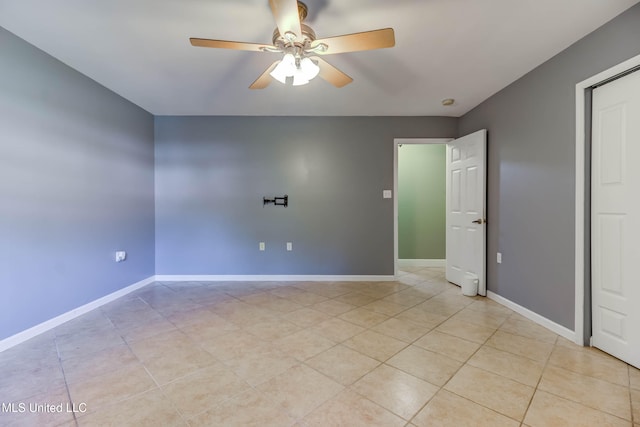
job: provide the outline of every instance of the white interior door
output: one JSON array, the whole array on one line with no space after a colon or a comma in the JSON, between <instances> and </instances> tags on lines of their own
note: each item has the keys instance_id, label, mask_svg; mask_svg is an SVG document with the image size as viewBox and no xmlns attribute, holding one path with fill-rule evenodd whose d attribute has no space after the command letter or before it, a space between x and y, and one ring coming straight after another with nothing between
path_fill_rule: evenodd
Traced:
<instances>
[{"instance_id":1,"label":"white interior door","mask_svg":"<svg viewBox=\"0 0 640 427\"><path fill-rule=\"evenodd\" d=\"M640 281L637 268L640 258L640 169L636 164L640 159L640 72L635 72L593 90L592 107L592 188L591 223L592 243L591 247L592 267L592 341L593 345L635 366L640 367Z\"/></svg>"},{"instance_id":2,"label":"white interior door","mask_svg":"<svg viewBox=\"0 0 640 427\"><path fill-rule=\"evenodd\" d=\"M475 274L479 280L478 294L486 295L485 267L486 261L486 165L486 130L482 130L447 143L446 216L446 276L447 280L460 286L466 273Z\"/></svg>"}]
</instances>

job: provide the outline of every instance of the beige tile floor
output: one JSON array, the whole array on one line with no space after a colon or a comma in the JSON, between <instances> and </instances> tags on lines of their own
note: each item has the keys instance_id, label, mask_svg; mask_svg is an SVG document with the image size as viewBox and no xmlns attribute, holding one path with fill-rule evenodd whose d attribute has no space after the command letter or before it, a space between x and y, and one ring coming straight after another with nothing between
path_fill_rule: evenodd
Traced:
<instances>
[{"instance_id":1,"label":"beige tile floor","mask_svg":"<svg viewBox=\"0 0 640 427\"><path fill-rule=\"evenodd\" d=\"M461 296L459 288L445 282L441 268L404 271L397 282L371 283L336 282L230 283L155 283L0 354L0 425L5 426L330 426L617 426L640 427L640 371L597 350L579 347L486 298Z\"/></svg>"}]
</instances>

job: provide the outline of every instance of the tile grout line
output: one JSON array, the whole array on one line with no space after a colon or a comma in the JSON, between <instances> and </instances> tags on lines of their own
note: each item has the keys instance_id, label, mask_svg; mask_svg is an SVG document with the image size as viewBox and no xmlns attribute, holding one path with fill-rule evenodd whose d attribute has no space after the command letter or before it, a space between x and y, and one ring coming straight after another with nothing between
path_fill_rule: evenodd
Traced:
<instances>
[{"instance_id":1,"label":"tile grout line","mask_svg":"<svg viewBox=\"0 0 640 427\"><path fill-rule=\"evenodd\" d=\"M457 374L480 349L484 346L493 335L497 332L498 328L481 344L479 346L456 370L445 383L440 386L437 392L426 402L420 408L413 416L409 421L410 424L424 409L439 392L443 390L457 395L457 394L445 389L445 387ZM436 330L437 327L441 325L466 308L467 307L463 307L441 322L433 328L430 332ZM448 334L445 332L440 332L457 338L461 338L454 335ZM487 408L492 411L498 413L498 412L490 408ZM486 408L486 407L476 402L475 403ZM469 400L462 396L458 396L464 399ZM441 354L437 352L433 353Z\"/></svg>"},{"instance_id":2,"label":"tile grout line","mask_svg":"<svg viewBox=\"0 0 640 427\"><path fill-rule=\"evenodd\" d=\"M523 423L530 409L532 403L535 396L538 391L538 388L542 380L542 378L549 363L558 341L558 336L554 341L552 349L549 353L545 361L544 365L537 382L534 388L534 392L531 397L528 404L521 422Z\"/></svg>"},{"instance_id":3,"label":"tile grout line","mask_svg":"<svg viewBox=\"0 0 640 427\"><path fill-rule=\"evenodd\" d=\"M114 328L118 331L125 345L133 355L144 370L154 383L156 385L156 389L162 394L173 407L179 416L181 420L188 424L181 411L176 407L174 403L166 394L155 377L148 369L144 362L131 347L120 331L114 324ZM165 316L156 310L143 298L137 295L135 299L140 299L143 303L156 312L164 319L168 321ZM153 390L151 389L136 394L122 400L121 402L135 398ZM105 315L113 325L113 322L106 312ZM159 334L154 335L148 338L154 337L162 333L161 331ZM116 405L119 402L115 402Z\"/></svg>"},{"instance_id":4,"label":"tile grout line","mask_svg":"<svg viewBox=\"0 0 640 427\"><path fill-rule=\"evenodd\" d=\"M595 380L603 381L615 386L624 387L617 383L612 382L568 369L550 363L551 357L557 346L561 346L558 342L561 338L559 335L554 343L554 348L547 358L543 372L550 366L573 374L583 376ZM594 407L585 403L573 399L566 396L562 396L550 391L540 390L545 393L561 398L576 404L593 410L603 414L617 418L626 422L630 421L630 420L602 409ZM630 416L631 422L631 427L634 427L632 406L630 405L631 412ZM536 386L536 393L538 390L539 385L542 380L542 375ZM630 394L630 386L629 388L629 396Z\"/></svg>"},{"instance_id":5,"label":"tile grout line","mask_svg":"<svg viewBox=\"0 0 640 427\"><path fill-rule=\"evenodd\" d=\"M65 389L69 400L73 405L73 400L71 396L66 374L62 361L62 359L59 348L57 338L57 333L54 338L54 341L59 364L62 372L65 385ZM79 425L78 420L75 411L72 412L74 424L78 427Z\"/></svg>"}]
</instances>

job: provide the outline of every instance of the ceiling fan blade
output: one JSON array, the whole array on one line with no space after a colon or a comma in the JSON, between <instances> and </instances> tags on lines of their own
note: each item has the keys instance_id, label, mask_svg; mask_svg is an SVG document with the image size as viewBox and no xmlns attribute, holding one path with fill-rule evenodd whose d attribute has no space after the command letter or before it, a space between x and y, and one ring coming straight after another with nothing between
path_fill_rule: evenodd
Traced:
<instances>
[{"instance_id":1,"label":"ceiling fan blade","mask_svg":"<svg viewBox=\"0 0 640 427\"><path fill-rule=\"evenodd\" d=\"M337 87L340 88L345 86L353 81L353 79L332 65L325 61L321 58L317 57L312 57L313 60L317 61L317 64L320 69L319 74L320 77Z\"/></svg>"},{"instance_id":2,"label":"ceiling fan blade","mask_svg":"<svg viewBox=\"0 0 640 427\"><path fill-rule=\"evenodd\" d=\"M296 38L302 40L302 34L298 6L298 2L295 0L269 0L270 5L278 28L281 35L284 36L288 32L295 34Z\"/></svg>"},{"instance_id":3,"label":"ceiling fan blade","mask_svg":"<svg viewBox=\"0 0 640 427\"><path fill-rule=\"evenodd\" d=\"M382 29L345 35L315 40L310 47L312 49L324 43L328 47L325 52L319 49L314 53L323 55L343 53L378 49L391 47L395 46L395 41L394 30L391 28Z\"/></svg>"},{"instance_id":4,"label":"ceiling fan blade","mask_svg":"<svg viewBox=\"0 0 640 427\"><path fill-rule=\"evenodd\" d=\"M256 79L249 88L252 89L263 89L267 87L270 83L272 79L270 74L280 61L276 61L267 68L263 74Z\"/></svg>"},{"instance_id":5,"label":"ceiling fan blade","mask_svg":"<svg viewBox=\"0 0 640 427\"><path fill-rule=\"evenodd\" d=\"M274 49L274 47L269 45L250 43L232 41L220 40L205 39L197 38L189 38L192 46L200 47L217 48L238 50L251 51L256 51L261 52L270 49Z\"/></svg>"}]
</instances>

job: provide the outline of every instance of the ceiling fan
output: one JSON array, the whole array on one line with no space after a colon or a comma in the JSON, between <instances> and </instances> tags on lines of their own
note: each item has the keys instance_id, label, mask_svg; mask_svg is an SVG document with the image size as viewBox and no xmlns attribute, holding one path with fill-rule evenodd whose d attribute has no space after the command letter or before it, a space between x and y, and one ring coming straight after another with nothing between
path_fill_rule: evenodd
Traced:
<instances>
[{"instance_id":1,"label":"ceiling fan","mask_svg":"<svg viewBox=\"0 0 640 427\"><path fill-rule=\"evenodd\" d=\"M270 65L250 87L250 89L265 89L273 78L283 83L291 81L294 86L306 84L318 75L325 80L339 88L351 83L353 79L320 57L326 55L393 47L395 43L393 28L388 28L320 39L317 39L314 30L303 22L307 15L308 9L303 2L292 0L268 0L277 25L273 33L272 45L197 38L189 38L192 46L262 52L283 53L284 57Z\"/></svg>"}]
</instances>

